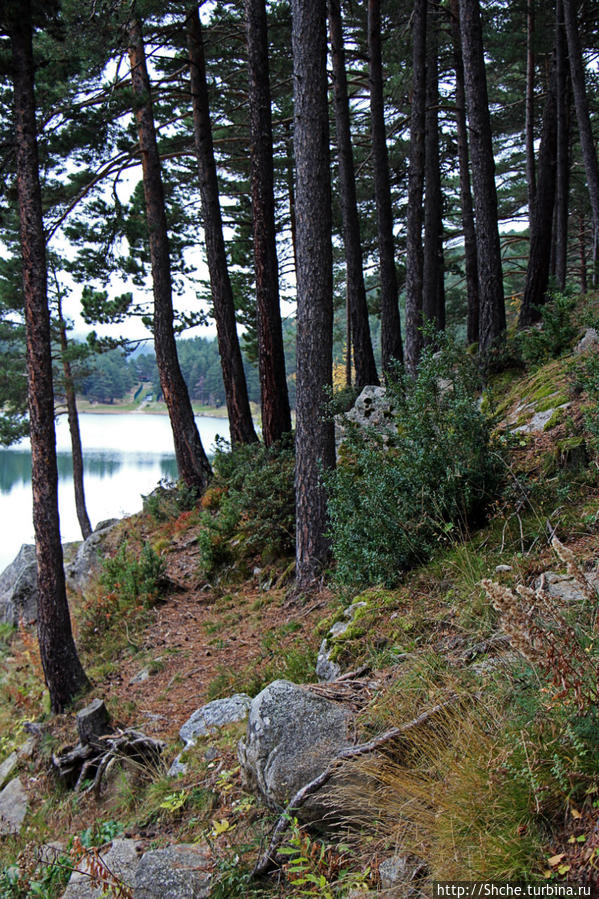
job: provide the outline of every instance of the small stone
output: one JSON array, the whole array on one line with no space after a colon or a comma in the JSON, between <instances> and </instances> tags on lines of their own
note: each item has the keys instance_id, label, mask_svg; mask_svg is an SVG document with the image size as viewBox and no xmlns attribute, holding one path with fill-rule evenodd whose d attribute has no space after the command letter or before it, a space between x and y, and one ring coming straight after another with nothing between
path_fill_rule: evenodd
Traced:
<instances>
[{"instance_id":1,"label":"small stone","mask_svg":"<svg viewBox=\"0 0 599 899\"><path fill-rule=\"evenodd\" d=\"M18 763L18 757L16 752L12 752L0 765L0 788L2 788L12 774Z\"/></svg>"},{"instance_id":2,"label":"small stone","mask_svg":"<svg viewBox=\"0 0 599 899\"><path fill-rule=\"evenodd\" d=\"M207 748L204 754L205 760L209 762L214 760L219 757L220 753L216 746L211 746Z\"/></svg>"},{"instance_id":3,"label":"small stone","mask_svg":"<svg viewBox=\"0 0 599 899\"><path fill-rule=\"evenodd\" d=\"M495 572L498 573L505 573L510 572L513 570L512 566L505 564L500 564L495 567Z\"/></svg>"},{"instance_id":4,"label":"small stone","mask_svg":"<svg viewBox=\"0 0 599 899\"><path fill-rule=\"evenodd\" d=\"M204 846L197 844L182 844L172 846L165 849L147 852L143 855L136 872L133 899L209 899L211 880L209 850Z\"/></svg>"},{"instance_id":5,"label":"small stone","mask_svg":"<svg viewBox=\"0 0 599 899\"><path fill-rule=\"evenodd\" d=\"M400 885L407 884L415 880L418 876L424 872L424 867L421 861L409 854L404 855L398 854L383 861L379 866L379 873L381 881L381 887L385 890L389 890L398 889Z\"/></svg>"},{"instance_id":6,"label":"small stone","mask_svg":"<svg viewBox=\"0 0 599 899\"><path fill-rule=\"evenodd\" d=\"M585 594L583 586L576 578L570 575L563 575L549 571L537 578L535 582L535 589L544 588L552 598L565 602L577 602L585 599ZM599 589L599 575L596 571L588 575L589 582L587 586L596 591Z\"/></svg>"},{"instance_id":7,"label":"small stone","mask_svg":"<svg viewBox=\"0 0 599 899\"><path fill-rule=\"evenodd\" d=\"M197 737L212 733L217 729L231 723L244 720L247 716L252 701L248 694L233 694L233 696L215 700L205 705L196 711L181 728L179 733L182 741L187 745L194 745Z\"/></svg>"},{"instance_id":8,"label":"small stone","mask_svg":"<svg viewBox=\"0 0 599 899\"><path fill-rule=\"evenodd\" d=\"M28 809L28 798L27 793L19 777L17 777L8 783L8 784L0 793L0 835L14 834L19 833Z\"/></svg>"},{"instance_id":9,"label":"small stone","mask_svg":"<svg viewBox=\"0 0 599 899\"><path fill-rule=\"evenodd\" d=\"M335 680L341 674L341 668L336 662L332 661L331 657L333 650L329 645L328 641L324 639L321 644L319 649L315 671L320 682L329 682Z\"/></svg>"},{"instance_id":10,"label":"small stone","mask_svg":"<svg viewBox=\"0 0 599 899\"><path fill-rule=\"evenodd\" d=\"M149 679L150 675L150 672L148 668L143 668L145 669L140 670L137 674L130 679L129 684L132 685L136 684L141 683Z\"/></svg>"},{"instance_id":11,"label":"small stone","mask_svg":"<svg viewBox=\"0 0 599 899\"><path fill-rule=\"evenodd\" d=\"M109 732L109 715L103 700L96 698L86 707L77 713L76 719L79 738L82 745L94 745L98 743L98 738Z\"/></svg>"},{"instance_id":12,"label":"small stone","mask_svg":"<svg viewBox=\"0 0 599 899\"><path fill-rule=\"evenodd\" d=\"M176 756L168 770L167 775L169 777L175 777L186 774L188 771L188 765L184 762L181 761L182 752Z\"/></svg>"}]
</instances>

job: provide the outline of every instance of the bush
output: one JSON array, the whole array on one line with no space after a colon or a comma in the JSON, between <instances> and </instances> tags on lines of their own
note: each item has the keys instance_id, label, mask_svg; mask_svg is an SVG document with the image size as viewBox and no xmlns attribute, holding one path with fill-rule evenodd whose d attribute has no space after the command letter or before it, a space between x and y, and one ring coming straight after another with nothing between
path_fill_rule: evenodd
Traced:
<instances>
[{"instance_id":1,"label":"bush","mask_svg":"<svg viewBox=\"0 0 599 899\"><path fill-rule=\"evenodd\" d=\"M294 487L294 453L292 439L290 435L268 448L258 443L238 446L229 451L222 443L218 446L214 461L214 480L202 500L204 526L200 534L201 563L204 573L210 576L226 565L261 555L265 562L293 553L295 522Z\"/></svg>"},{"instance_id":2,"label":"bush","mask_svg":"<svg viewBox=\"0 0 599 899\"><path fill-rule=\"evenodd\" d=\"M90 646L109 631L134 619L143 620L144 612L153 606L159 599L165 585L164 579L165 563L147 543L143 546L138 558L131 555L125 543L114 557L105 559L99 579L99 587L98 596L88 600L82 607L81 625L82 631L82 644Z\"/></svg>"},{"instance_id":3,"label":"bush","mask_svg":"<svg viewBox=\"0 0 599 899\"><path fill-rule=\"evenodd\" d=\"M388 386L395 410L397 433L384 441L373 431L353 428L342 446L338 468L328 477L330 532L338 579L343 583L394 585L405 570L428 559L436 546L445 540L456 526L466 527L482 523L489 500L495 496L503 467L498 450L491 438L491 424L476 405L479 376L475 361L445 338L441 352L425 351L416 380L403 376Z\"/></svg>"},{"instance_id":4,"label":"bush","mask_svg":"<svg viewBox=\"0 0 599 899\"><path fill-rule=\"evenodd\" d=\"M195 508L198 504L200 493L197 488L188 486L182 481L175 483L164 477L150 495L142 496L143 502L143 511L148 514L158 523L176 518L182 513Z\"/></svg>"},{"instance_id":5,"label":"bush","mask_svg":"<svg viewBox=\"0 0 599 899\"><path fill-rule=\"evenodd\" d=\"M547 303L540 309L542 328L531 328L521 333L520 338L521 356L528 366L538 366L553 358L557 358L566 351L570 350L578 332L578 327L573 321L573 314L576 304L576 299L564 293L555 292L550 296Z\"/></svg>"}]
</instances>

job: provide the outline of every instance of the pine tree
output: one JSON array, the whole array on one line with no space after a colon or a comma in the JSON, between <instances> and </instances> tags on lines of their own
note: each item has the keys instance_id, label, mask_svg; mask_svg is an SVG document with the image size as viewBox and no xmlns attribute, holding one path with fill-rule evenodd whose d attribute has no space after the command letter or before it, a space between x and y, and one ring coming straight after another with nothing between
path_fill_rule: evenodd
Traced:
<instances>
[{"instance_id":1,"label":"pine tree","mask_svg":"<svg viewBox=\"0 0 599 899\"><path fill-rule=\"evenodd\" d=\"M55 442L50 321L47 294L47 270L37 147L32 37L33 27L33 12L30 0L4 8L4 16L11 42L16 136L17 189L20 221L27 348L28 391L32 463L33 517L35 534L38 577L38 638L43 669L50 696L51 709L60 713L88 683L73 640L67 600L58 514L58 477ZM46 3L45 14L51 13Z\"/></svg>"},{"instance_id":2,"label":"pine tree","mask_svg":"<svg viewBox=\"0 0 599 899\"><path fill-rule=\"evenodd\" d=\"M297 275L297 390L296 413L296 576L299 589L307 588L320 573L328 555L326 494L321 480L324 471L334 466L335 456L333 422L324 417L324 403L332 382L332 286L331 203L329 161L329 132L326 61L327 52L325 4L317 0L292 0L292 24L294 75L294 144L296 169Z\"/></svg>"}]
</instances>

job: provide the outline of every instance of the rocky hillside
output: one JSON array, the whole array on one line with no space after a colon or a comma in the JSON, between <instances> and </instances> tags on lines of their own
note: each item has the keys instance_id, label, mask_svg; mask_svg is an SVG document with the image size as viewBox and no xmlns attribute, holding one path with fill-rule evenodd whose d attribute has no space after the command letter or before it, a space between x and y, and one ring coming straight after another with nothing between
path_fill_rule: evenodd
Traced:
<instances>
[{"instance_id":1,"label":"rocky hillside","mask_svg":"<svg viewBox=\"0 0 599 899\"><path fill-rule=\"evenodd\" d=\"M293 588L292 448L244 449L217 461L216 480L201 500L181 490L157 490L141 514L100 527L82 547L70 549L68 576L77 639L93 688L68 715L50 717L34 638L35 584L29 550L1 576L0 693L0 895L7 897L172 897L429 895L432 880L523 880L596 884L599 852L599 735L596 619L598 574L599 336L590 330L583 339L568 317L507 346L492 363L480 404L493 426L490 445L501 470L484 518L445 518L426 531L427 559L395 575L388 547L381 562L335 542L336 562L319 589L302 597ZM368 401L382 404L383 451L391 468L402 452L394 437L403 426L388 398L372 393ZM357 454L340 447L340 471L358 478ZM379 414L362 400L369 425ZM367 581L380 562L380 582ZM440 392L458 389L436 380Z\"/></svg>"}]
</instances>

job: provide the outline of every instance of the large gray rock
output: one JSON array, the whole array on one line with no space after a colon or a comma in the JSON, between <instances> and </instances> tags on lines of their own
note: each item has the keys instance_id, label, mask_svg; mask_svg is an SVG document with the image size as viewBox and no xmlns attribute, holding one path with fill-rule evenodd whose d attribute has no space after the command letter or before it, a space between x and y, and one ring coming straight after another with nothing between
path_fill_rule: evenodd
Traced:
<instances>
[{"instance_id":1,"label":"large gray rock","mask_svg":"<svg viewBox=\"0 0 599 899\"><path fill-rule=\"evenodd\" d=\"M28 809L28 800L27 793L19 777L12 779L8 784L0 793L0 836L19 833Z\"/></svg>"},{"instance_id":2,"label":"large gray rock","mask_svg":"<svg viewBox=\"0 0 599 899\"><path fill-rule=\"evenodd\" d=\"M355 401L354 406L347 412L335 416L336 438L337 445L343 440L348 426L352 424L362 428L371 428L380 434L385 442L392 436L397 435L397 428L394 416L394 410L392 404L387 397L386 387L368 385L364 387Z\"/></svg>"},{"instance_id":3,"label":"large gray rock","mask_svg":"<svg viewBox=\"0 0 599 899\"><path fill-rule=\"evenodd\" d=\"M251 704L246 739L239 742L238 755L246 786L261 795L269 805L278 809L285 805L301 787L315 778L341 750L351 745L349 734L351 713L344 707L295 684L282 680L276 680L255 697ZM307 821L323 818L330 809L316 794L298 811L298 815Z\"/></svg>"},{"instance_id":4,"label":"large gray rock","mask_svg":"<svg viewBox=\"0 0 599 899\"><path fill-rule=\"evenodd\" d=\"M183 844L144 853L136 872L133 894L133 899L207 899L210 894L210 855L207 847L197 844Z\"/></svg>"},{"instance_id":5,"label":"large gray rock","mask_svg":"<svg viewBox=\"0 0 599 899\"><path fill-rule=\"evenodd\" d=\"M105 555L104 546L106 539L113 528L118 523L118 519L112 519L101 522L88 538L80 545L73 561L65 567L65 572L68 586L75 591L84 593L91 576L99 569L101 562Z\"/></svg>"},{"instance_id":6,"label":"large gray rock","mask_svg":"<svg viewBox=\"0 0 599 899\"><path fill-rule=\"evenodd\" d=\"M100 856L107 869L107 879L100 883L91 877L90 865L85 860L81 860L72 875L61 899L97 899L114 894L112 889L119 882L132 889L136 872L140 863L140 855L137 847L142 845L131 839L114 839L112 844L100 852Z\"/></svg>"},{"instance_id":7,"label":"large gray rock","mask_svg":"<svg viewBox=\"0 0 599 899\"><path fill-rule=\"evenodd\" d=\"M21 617L27 625L36 622L38 597L36 552L34 545L23 544L19 552L13 561L0 575L0 623L6 623L17 626Z\"/></svg>"},{"instance_id":8,"label":"large gray rock","mask_svg":"<svg viewBox=\"0 0 599 899\"><path fill-rule=\"evenodd\" d=\"M182 726L179 733L181 739L185 745L184 751L194 746L198 737L208 735L229 724L244 720L248 715L250 705L252 701L250 696L244 693L241 693L212 701L195 711L192 715ZM181 760L181 754L175 758L168 772L170 776L187 773L187 765Z\"/></svg>"},{"instance_id":9,"label":"large gray rock","mask_svg":"<svg viewBox=\"0 0 599 899\"><path fill-rule=\"evenodd\" d=\"M576 346L573 353L580 354L585 352L588 350L595 352L599 351L599 333L593 328L589 328Z\"/></svg>"}]
</instances>

